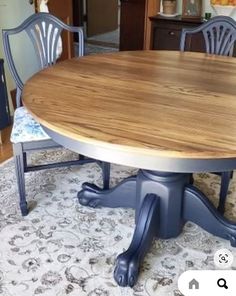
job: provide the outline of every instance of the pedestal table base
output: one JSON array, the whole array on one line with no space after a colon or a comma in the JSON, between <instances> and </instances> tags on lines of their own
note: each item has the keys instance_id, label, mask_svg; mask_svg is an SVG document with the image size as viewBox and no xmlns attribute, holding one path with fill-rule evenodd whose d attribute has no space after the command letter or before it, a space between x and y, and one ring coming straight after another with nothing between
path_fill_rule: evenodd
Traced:
<instances>
[{"instance_id":1,"label":"pedestal table base","mask_svg":"<svg viewBox=\"0 0 236 296\"><path fill-rule=\"evenodd\" d=\"M232 246L236 248L236 224L232 223L223 217L216 209L203 193L196 188L191 183L191 174L175 173L166 173L154 171L140 170L136 176L129 177L113 188L108 190L103 190L92 184L84 183L82 189L78 194L79 202L83 205L94 207L129 207L135 209L135 213L136 225L132 241L128 249L117 257L116 266L114 272L114 277L117 283L121 286L133 286L137 280L140 265L145 255L148 251L154 238L159 238L166 239L176 237L180 234L186 221L190 221L195 223L210 233L230 241Z\"/></svg>"}]
</instances>

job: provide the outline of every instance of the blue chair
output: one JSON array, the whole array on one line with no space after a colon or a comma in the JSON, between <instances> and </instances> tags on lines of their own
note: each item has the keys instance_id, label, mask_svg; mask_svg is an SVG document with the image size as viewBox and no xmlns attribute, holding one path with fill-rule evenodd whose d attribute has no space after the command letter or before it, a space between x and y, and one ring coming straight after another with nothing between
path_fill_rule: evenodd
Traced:
<instances>
[{"instance_id":1,"label":"blue chair","mask_svg":"<svg viewBox=\"0 0 236 296\"><path fill-rule=\"evenodd\" d=\"M180 45L180 51L187 51L191 50L192 35L197 34L202 34L205 45L205 52L209 54L213 54L227 56L233 56L234 52L234 48L236 40L236 22L232 18L225 16L216 16L211 19L205 23L198 27L193 29L185 28L182 31ZM220 196L218 209L222 214L225 209L225 203L228 191L229 184L231 179L233 175L233 171L226 172L216 173L221 175L221 181Z\"/></svg>"},{"instance_id":2,"label":"blue chair","mask_svg":"<svg viewBox=\"0 0 236 296\"><path fill-rule=\"evenodd\" d=\"M201 33L203 35L205 46L205 52L209 54L214 54L218 55L231 56L233 55L234 47L236 39L236 22L232 18L225 16L216 16L211 19L200 26L196 28L190 29L192 28L184 28L182 29L180 45L180 50L183 51L189 50L191 46L191 37L187 40L187 35L192 35Z\"/></svg>"},{"instance_id":3,"label":"blue chair","mask_svg":"<svg viewBox=\"0 0 236 296\"><path fill-rule=\"evenodd\" d=\"M3 43L6 59L12 76L16 84L17 90L16 100L17 108L14 114L14 122L11 137L11 141L13 145L13 150L18 188L20 199L19 203L21 212L23 216L28 214L28 209L25 190L25 180L24 173L32 171L63 166L80 165L87 163L96 162L101 166L103 174L103 185L105 189L109 188L110 168L110 164L85 157L80 155L77 160L34 166L27 165L27 152L37 150L57 148L61 146L53 141L44 131L41 127L21 104L21 95L24 85L17 71L12 53L10 42L10 35L15 35L25 31L33 44L39 63L39 69L46 68L55 64L58 57L57 48L58 43L62 30L78 34L79 45L78 52L78 56L83 56L84 48L84 40L83 29L79 27L68 26L54 16L47 13L38 13L31 16L16 28L3 30Z\"/></svg>"}]
</instances>

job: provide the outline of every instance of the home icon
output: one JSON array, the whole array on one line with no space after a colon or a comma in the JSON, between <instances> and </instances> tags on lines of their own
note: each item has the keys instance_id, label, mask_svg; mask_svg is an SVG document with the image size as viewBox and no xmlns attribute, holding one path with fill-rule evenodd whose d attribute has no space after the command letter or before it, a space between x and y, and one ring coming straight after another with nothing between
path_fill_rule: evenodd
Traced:
<instances>
[{"instance_id":1,"label":"home icon","mask_svg":"<svg viewBox=\"0 0 236 296\"><path fill-rule=\"evenodd\" d=\"M189 289L192 290L193 289L198 290L199 288L199 283L196 279L192 279L189 283Z\"/></svg>"}]
</instances>

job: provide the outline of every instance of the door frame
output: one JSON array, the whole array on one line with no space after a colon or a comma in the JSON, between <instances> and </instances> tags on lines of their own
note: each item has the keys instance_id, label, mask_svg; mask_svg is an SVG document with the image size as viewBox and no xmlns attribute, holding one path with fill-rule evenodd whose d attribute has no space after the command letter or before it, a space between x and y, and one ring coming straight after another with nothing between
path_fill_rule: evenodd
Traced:
<instances>
[{"instance_id":1,"label":"door frame","mask_svg":"<svg viewBox=\"0 0 236 296\"><path fill-rule=\"evenodd\" d=\"M160 13L160 0L148 0L146 1L145 14L144 33L144 44L143 49L146 50L153 49L151 48L152 42L152 24L149 18L150 17L157 14L159 11Z\"/></svg>"},{"instance_id":2,"label":"door frame","mask_svg":"<svg viewBox=\"0 0 236 296\"><path fill-rule=\"evenodd\" d=\"M160 10L160 0L148 0L146 1L145 10L145 14L144 35L144 44L143 49L151 49L152 37L151 22L149 18L150 17L157 14ZM83 0L73 0L73 19L74 25L76 25L83 26L84 18L84 13ZM34 4L35 8L35 11L37 11L37 3L35 3L42 0L31 0L31 4ZM80 9L80 13L79 13L74 12L78 9L74 9L78 7ZM79 19L78 23L75 23L78 19L79 16Z\"/></svg>"}]
</instances>

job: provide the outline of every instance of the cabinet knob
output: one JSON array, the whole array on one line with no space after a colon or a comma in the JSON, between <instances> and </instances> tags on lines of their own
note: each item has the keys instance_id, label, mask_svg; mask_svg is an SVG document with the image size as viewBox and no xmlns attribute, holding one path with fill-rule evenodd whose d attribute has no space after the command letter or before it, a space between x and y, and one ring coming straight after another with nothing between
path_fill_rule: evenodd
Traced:
<instances>
[{"instance_id":1,"label":"cabinet knob","mask_svg":"<svg viewBox=\"0 0 236 296\"><path fill-rule=\"evenodd\" d=\"M171 31L169 33L170 36L174 36L175 34L175 32Z\"/></svg>"}]
</instances>

